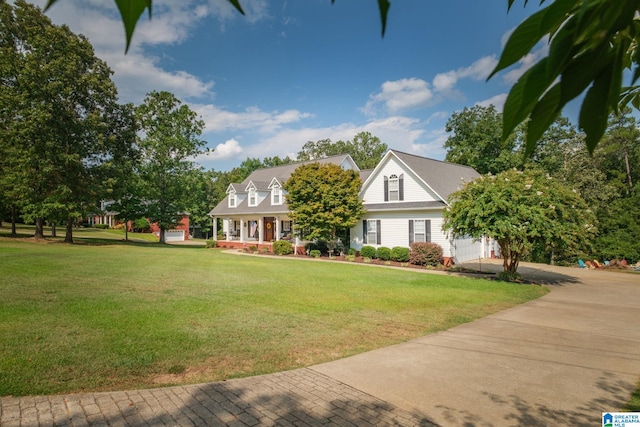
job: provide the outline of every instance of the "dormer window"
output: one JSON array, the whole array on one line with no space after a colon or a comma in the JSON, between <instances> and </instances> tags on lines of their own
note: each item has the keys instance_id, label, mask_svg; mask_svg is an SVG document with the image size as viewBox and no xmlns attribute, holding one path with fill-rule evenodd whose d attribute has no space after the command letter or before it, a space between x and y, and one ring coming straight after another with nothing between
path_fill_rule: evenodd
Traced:
<instances>
[{"instance_id":1,"label":"dormer window","mask_svg":"<svg viewBox=\"0 0 640 427\"><path fill-rule=\"evenodd\" d=\"M248 205L251 206L257 206L257 192L255 188L251 188L248 193Z\"/></svg>"},{"instance_id":2,"label":"dormer window","mask_svg":"<svg viewBox=\"0 0 640 427\"><path fill-rule=\"evenodd\" d=\"M272 200L272 205L281 205L282 203L282 188L278 185L277 184L272 186L272 192L271 190Z\"/></svg>"},{"instance_id":3,"label":"dormer window","mask_svg":"<svg viewBox=\"0 0 640 427\"><path fill-rule=\"evenodd\" d=\"M236 193L234 192L230 193L229 192L228 200L228 204L229 208L235 208L237 204L237 202Z\"/></svg>"},{"instance_id":4,"label":"dormer window","mask_svg":"<svg viewBox=\"0 0 640 427\"><path fill-rule=\"evenodd\" d=\"M388 186L388 191L389 195L388 198L389 201L395 201L399 200L399 183L397 175L394 174L389 177Z\"/></svg>"},{"instance_id":5,"label":"dormer window","mask_svg":"<svg viewBox=\"0 0 640 427\"><path fill-rule=\"evenodd\" d=\"M403 174L400 175L400 176L393 174L388 177L384 175L384 201L404 201Z\"/></svg>"}]
</instances>

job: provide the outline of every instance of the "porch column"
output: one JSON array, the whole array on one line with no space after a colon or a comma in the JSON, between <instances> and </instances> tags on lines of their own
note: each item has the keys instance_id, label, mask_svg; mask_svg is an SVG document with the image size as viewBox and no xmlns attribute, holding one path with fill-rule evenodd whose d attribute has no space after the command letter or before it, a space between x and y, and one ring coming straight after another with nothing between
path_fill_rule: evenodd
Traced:
<instances>
[{"instance_id":1,"label":"porch column","mask_svg":"<svg viewBox=\"0 0 640 427\"><path fill-rule=\"evenodd\" d=\"M258 224L259 230L258 229L259 239L259 244L262 244L264 240L264 229L265 231L264 222L264 217L260 217L259 220Z\"/></svg>"},{"instance_id":2,"label":"porch column","mask_svg":"<svg viewBox=\"0 0 640 427\"><path fill-rule=\"evenodd\" d=\"M215 216L213 216L212 219L212 240L216 240L217 242L217 220Z\"/></svg>"},{"instance_id":3,"label":"porch column","mask_svg":"<svg viewBox=\"0 0 640 427\"><path fill-rule=\"evenodd\" d=\"M275 241L281 240L280 239L281 232L280 227L280 222L279 217L276 216L275 219Z\"/></svg>"},{"instance_id":4,"label":"porch column","mask_svg":"<svg viewBox=\"0 0 640 427\"><path fill-rule=\"evenodd\" d=\"M240 220L240 242L244 242L245 240L245 223L244 218L241 217Z\"/></svg>"},{"instance_id":5,"label":"porch column","mask_svg":"<svg viewBox=\"0 0 640 427\"><path fill-rule=\"evenodd\" d=\"M225 218L224 221L226 221L226 226L227 231L226 236L226 240L227 242L232 240L232 235L231 237L232 229L232 220L229 218Z\"/></svg>"}]
</instances>

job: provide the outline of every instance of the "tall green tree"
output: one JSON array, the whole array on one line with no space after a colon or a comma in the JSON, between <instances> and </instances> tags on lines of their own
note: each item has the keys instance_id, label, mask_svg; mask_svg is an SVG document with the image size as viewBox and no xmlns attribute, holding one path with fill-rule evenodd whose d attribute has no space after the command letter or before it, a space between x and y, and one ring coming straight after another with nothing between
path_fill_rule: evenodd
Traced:
<instances>
[{"instance_id":1,"label":"tall green tree","mask_svg":"<svg viewBox=\"0 0 640 427\"><path fill-rule=\"evenodd\" d=\"M554 252L576 257L586 249L584 245L591 242L597 230L595 216L578 193L541 171L531 169L526 171L508 170L495 175L485 176L466 184L464 188L452 194L449 199L450 207L445 211L443 228L456 237L468 236L477 239L488 237L497 240L503 259L503 268L507 278L517 277L517 271L520 260L537 244L542 244Z\"/></svg>"},{"instance_id":2,"label":"tall green tree","mask_svg":"<svg viewBox=\"0 0 640 427\"><path fill-rule=\"evenodd\" d=\"M147 207L150 220L158 224L160 231L160 242L165 244L165 232L175 226L186 210L189 198L185 186L189 173L195 169L193 157L200 153L205 144L199 137L204 127L204 123L188 106L183 104L172 93L155 91L148 94L142 104L136 108L135 114L142 132L138 144L141 154L140 174L145 185L145 196L148 202Z\"/></svg>"},{"instance_id":3,"label":"tall green tree","mask_svg":"<svg viewBox=\"0 0 640 427\"><path fill-rule=\"evenodd\" d=\"M522 161L514 152L516 148L516 140L513 134L505 140L502 139L502 116L493 105L486 107L476 105L470 108L465 108L461 111L453 113L446 124L445 130L451 134L447 139L444 146L447 150L445 161L471 166L481 174L491 173L495 174L518 165Z\"/></svg>"},{"instance_id":4,"label":"tall green tree","mask_svg":"<svg viewBox=\"0 0 640 427\"><path fill-rule=\"evenodd\" d=\"M0 88L0 119L2 127L2 140L0 144L0 157L4 158L2 184L6 196L15 202L26 219L36 221L36 238L43 238L43 225L45 220L66 222L65 242L73 242L72 225L102 196L103 182L110 162L124 151L123 147L133 142L114 137L112 116L118 110L116 89L110 77L112 72L104 62L95 56L91 44L82 36L75 35L65 26L55 26L37 7L19 0L13 6L5 2L0 3L1 41L0 78L3 84Z\"/></svg>"},{"instance_id":5,"label":"tall green tree","mask_svg":"<svg viewBox=\"0 0 640 427\"><path fill-rule=\"evenodd\" d=\"M353 227L364 213L364 209L359 194L361 183L359 176L352 170L346 170L335 164L320 164L315 162L302 165L296 169L284 184L284 188L287 192L286 198L295 229L304 232L307 239L322 239L332 242L336 241L339 232Z\"/></svg>"}]
</instances>

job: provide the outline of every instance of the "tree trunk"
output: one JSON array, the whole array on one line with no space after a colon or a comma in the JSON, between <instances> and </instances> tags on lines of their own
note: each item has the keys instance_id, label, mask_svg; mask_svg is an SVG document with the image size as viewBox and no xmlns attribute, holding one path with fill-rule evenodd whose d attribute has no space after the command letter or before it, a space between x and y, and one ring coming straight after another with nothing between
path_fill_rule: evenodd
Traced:
<instances>
[{"instance_id":1,"label":"tree trunk","mask_svg":"<svg viewBox=\"0 0 640 427\"><path fill-rule=\"evenodd\" d=\"M630 194L633 188L630 166L628 156L628 151L625 147L624 153L626 168L628 184L629 187L626 194Z\"/></svg>"},{"instance_id":2,"label":"tree trunk","mask_svg":"<svg viewBox=\"0 0 640 427\"><path fill-rule=\"evenodd\" d=\"M35 239L44 239L44 231L43 233L44 222L43 218L37 218L35 222L35 231L34 235Z\"/></svg>"},{"instance_id":3,"label":"tree trunk","mask_svg":"<svg viewBox=\"0 0 640 427\"><path fill-rule=\"evenodd\" d=\"M128 237L129 221L125 218L124 222L125 234L125 241L128 241Z\"/></svg>"},{"instance_id":4,"label":"tree trunk","mask_svg":"<svg viewBox=\"0 0 640 427\"><path fill-rule=\"evenodd\" d=\"M167 243L165 241L165 232L164 228L160 228L159 243L163 244Z\"/></svg>"},{"instance_id":5,"label":"tree trunk","mask_svg":"<svg viewBox=\"0 0 640 427\"><path fill-rule=\"evenodd\" d=\"M70 217L68 217L66 223L66 230L64 242L72 244L73 242L72 229L73 223L73 219Z\"/></svg>"},{"instance_id":6,"label":"tree trunk","mask_svg":"<svg viewBox=\"0 0 640 427\"><path fill-rule=\"evenodd\" d=\"M12 237L16 237L17 235L17 227L16 229L17 215L16 210L17 209L13 208L11 210L11 235Z\"/></svg>"},{"instance_id":7,"label":"tree trunk","mask_svg":"<svg viewBox=\"0 0 640 427\"><path fill-rule=\"evenodd\" d=\"M52 237L57 237L56 223L55 222L51 224L51 233Z\"/></svg>"}]
</instances>

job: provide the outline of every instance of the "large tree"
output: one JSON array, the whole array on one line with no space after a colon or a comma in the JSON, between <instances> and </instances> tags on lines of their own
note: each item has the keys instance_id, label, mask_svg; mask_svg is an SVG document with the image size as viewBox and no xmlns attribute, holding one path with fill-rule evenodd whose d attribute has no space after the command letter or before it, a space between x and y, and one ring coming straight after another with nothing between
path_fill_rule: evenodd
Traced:
<instances>
[{"instance_id":1,"label":"large tree","mask_svg":"<svg viewBox=\"0 0 640 427\"><path fill-rule=\"evenodd\" d=\"M0 156L3 160L0 189L21 211L25 218L36 221L36 238L42 238L44 220L67 222L65 241L72 242L72 224L92 207L96 200L104 196L104 183L111 165L118 157L125 154L132 141L115 136L119 134L119 122L114 118L120 114L115 86L110 78L111 71L104 62L96 57L90 43L82 36L75 35L65 26L54 26L38 7L19 0L13 6L5 2L0 3L1 40L0 69L0 123L1 127Z\"/></svg>"},{"instance_id":2,"label":"large tree","mask_svg":"<svg viewBox=\"0 0 640 427\"><path fill-rule=\"evenodd\" d=\"M346 170L335 164L320 164L315 162L302 165L297 168L284 184L284 188L287 192L286 199L294 225L295 229L304 232L307 239L323 239L329 242L335 242L340 231L347 230L355 225L364 212L362 201L359 196L361 182L357 173L352 170Z\"/></svg>"},{"instance_id":3,"label":"large tree","mask_svg":"<svg viewBox=\"0 0 640 427\"><path fill-rule=\"evenodd\" d=\"M174 227L186 212L189 199L186 184L189 174L195 167L192 159L201 151L205 143L199 139L205 124L187 105L183 104L171 92L154 92L148 94L142 104L136 108L136 116L141 132L138 144L141 154L140 174L145 185L144 193L147 200L147 209L150 220L158 224L160 231L160 242L165 244L165 231Z\"/></svg>"},{"instance_id":4,"label":"large tree","mask_svg":"<svg viewBox=\"0 0 640 427\"><path fill-rule=\"evenodd\" d=\"M488 175L466 184L464 188L452 194L449 199L450 207L445 211L443 228L447 230L455 237L467 236L477 239L488 237L495 239L499 245L503 259L503 268L508 278L517 277L517 269L520 261L535 244L543 244L555 253L563 253L578 256L587 244L591 242L596 233L595 216L578 193L540 170L529 170L525 171L509 170L496 175Z\"/></svg>"},{"instance_id":5,"label":"large tree","mask_svg":"<svg viewBox=\"0 0 640 427\"><path fill-rule=\"evenodd\" d=\"M471 166L481 174L491 173L495 174L515 166L521 161L514 153L516 142L514 135L504 141L502 137L502 115L496 111L495 106L491 105L489 107L477 106L466 108L459 112L454 112L446 124L446 131L451 134L443 145L447 149L446 160L450 162Z\"/></svg>"}]
</instances>

